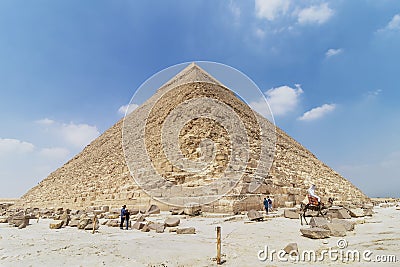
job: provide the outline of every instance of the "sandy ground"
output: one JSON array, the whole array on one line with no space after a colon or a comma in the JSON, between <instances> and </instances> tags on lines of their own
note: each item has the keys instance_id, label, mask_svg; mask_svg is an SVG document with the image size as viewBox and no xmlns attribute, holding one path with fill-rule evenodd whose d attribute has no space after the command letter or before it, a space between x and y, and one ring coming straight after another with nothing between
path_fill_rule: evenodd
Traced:
<instances>
[{"instance_id":1,"label":"sandy ground","mask_svg":"<svg viewBox=\"0 0 400 267\"><path fill-rule=\"evenodd\" d=\"M245 216L227 217L199 217L182 219L180 226L195 226L197 233L193 235L178 235L174 233L169 233L167 228L165 233L150 232L146 233L135 230L122 230L105 226L101 226L95 234L75 228L68 227L57 230L49 230L49 223L53 220L31 220L31 225L24 229L13 228L5 224L0 224L0 266L216 266L214 259L216 255L216 226L220 225L222 229L222 252L225 263L221 266L293 266L295 263L286 255L287 262L278 259L276 254L262 262L258 257L258 252L268 246L269 253L273 250L282 250L289 242L297 242L300 253L306 250L313 250L320 254L324 249L339 252L330 258L326 256L324 261L311 262L307 261L301 261L296 264L314 266L335 266L339 265L356 266L400 266L400 256L400 211L393 207L383 208L374 208L375 213L373 217L367 217L360 219L352 219L361 222L365 219L365 224L357 224L354 232L348 232L345 238L333 237L322 240L314 240L303 237L299 231L301 227L299 220L280 217L268 219L262 222L249 222ZM345 252L349 250L359 250L362 256L365 250L370 250L372 254L367 255L371 262L367 262L362 259L358 262L335 259L335 255L340 255L340 251ZM393 255L397 257L397 263L384 263L372 262L377 256L386 256ZM341 250L337 246L337 241L343 238L348 245ZM164 219L169 214L162 214L148 219L155 221ZM275 214L283 212L279 210Z\"/></svg>"}]
</instances>

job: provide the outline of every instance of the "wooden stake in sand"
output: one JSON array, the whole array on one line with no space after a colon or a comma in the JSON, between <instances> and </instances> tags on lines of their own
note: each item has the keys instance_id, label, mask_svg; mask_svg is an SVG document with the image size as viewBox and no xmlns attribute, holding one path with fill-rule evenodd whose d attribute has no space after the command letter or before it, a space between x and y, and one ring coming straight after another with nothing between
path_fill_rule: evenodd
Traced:
<instances>
[{"instance_id":1,"label":"wooden stake in sand","mask_svg":"<svg viewBox=\"0 0 400 267\"><path fill-rule=\"evenodd\" d=\"M95 215L93 219L93 227L92 234L96 233L95 232L97 220L97 215Z\"/></svg>"},{"instance_id":2,"label":"wooden stake in sand","mask_svg":"<svg viewBox=\"0 0 400 267\"><path fill-rule=\"evenodd\" d=\"M216 260L218 265L222 264L221 263L221 227L219 226L216 227L217 231L217 255Z\"/></svg>"}]
</instances>

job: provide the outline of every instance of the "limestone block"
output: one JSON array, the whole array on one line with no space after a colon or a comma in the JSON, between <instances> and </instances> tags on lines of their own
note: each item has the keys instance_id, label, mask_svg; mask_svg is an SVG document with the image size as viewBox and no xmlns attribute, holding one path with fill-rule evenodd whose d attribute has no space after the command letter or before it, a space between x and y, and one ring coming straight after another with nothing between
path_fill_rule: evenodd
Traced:
<instances>
[{"instance_id":1,"label":"limestone block","mask_svg":"<svg viewBox=\"0 0 400 267\"><path fill-rule=\"evenodd\" d=\"M351 217L349 213L348 214L347 210L342 208L343 209L339 209L337 212L337 218L340 219L351 219Z\"/></svg>"},{"instance_id":2,"label":"limestone block","mask_svg":"<svg viewBox=\"0 0 400 267\"><path fill-rule=\"evenodd\" d=\"M132 226L133 229L141 230L145 225L145 223L141 222L135 222Z\"/></svg>"},{"instance_id":3,"label":"limestone block","mask_svg":"<svg viewBox=\"0 0 400 267\"><path fill-rule=\"evenodd\" d=\"M364 212L361 208L357 208L355 209L349 209L350 216L353 217L364 217Z\"/></svg>"},{"instance_id":4,"label":"limestone block","mask_svg":"<svg viewBox=\"0 0 400 267\"><path fill-rule=\"evenodd\" d=\"M323 227L329 223L327 219L323 217L312 217L309 224L310 224L311 227L316 227L325 228Z\"/></svg>"},{"instance_id":5,"label":"limestone block","mask_svg":"<svg viewBox=\"0 0 400 267\"><path fill-rule=\"evenodd\" d=\"M179 225L180 221L180 219L178 218L168 218L164 221L164 225L167 227L175 227Z\"/></svg>"},{"instance_id":6,"label":"limestone block","mask_svg":"<svg viewBox=\"0 0 400 267\"><path fill-rule=\"evenodd\" d=\"M314 227L310 228L301 228L300 231L301 232L303 236L314 239L319 239L326 238L330 236L330 231L322 228L317 227Z\"/></svg>"},{"instance_id":7,"label":"limestone block","mask_svg":"<svg viewBox=\"0 0 400 267\"><path fill-rule=\"evenodd\" d=\"M330 236L338 237L342 237L346 236L346 229L344 225L340 223L328 223L322 227L330 231Z\"/></svg>"},{"instance_id":8,"label":"limestone block","mask_svg":"<svg viewBox=\"0 0 400 267\"><path fill-rule=\"evenodd\" d=\"M255 210L252 210L248 211L247 215L250 221L258 221L263 220L263 217L260 212L259 212Z\"/></svg>"},{"instance_id":9,"label":"limestone block","mask_svg":"<svg viewBox=\"0 0 400 267\"><path fill-rule=\"evenodd\" d=\"M60 220L56 221L52 223L50 223L49 228L52 229L59 229L63 226L64 222L63 220Z\"/></svg>"},{"instance_id":10,"label":"limestone block","mask_svg":"<svg viewBox=\"0 0 400 267\"><path fill-rule=\"evenodd\" d=\"M184 228L177 228L176 231L177 234L195 234L196 232L195 228L193 227L188 227Z\"/></svg>"},{"instance_id":11,"label":"limestone block","mask_svg":"<svg viewBox=\"0 0 400 267\"><path fill-rule=\"evenodd\" d=\"M9 217L6 216L0 216L0 223L7 223L8 222L7 218Z\"/></svg>"},{"instance_id":12,"label":"limestone block","mask_svg":"<svg viewBox=\"0 0 400 267\"><path fill-rule=\"evenodd\" d=\"M340 219L338 219L334 218L333 220L332 218L332 223L336 223L337 225L337 223L341 224L345 227L346 231L353 231L354 229L354 227L355 223L350 220Z\"/></svg>"},{"instance_id":13,"label":"limestone block","mask_svg":"<svg viewBox=\"0 0 400 267\"><path fill-rule=\"evenodd\" d=\"M145 214L160 214L160 208L156 205L153 204L149 206L146 210Z\"/></svg>"},{"instance_id":14,"label":"limestone block","mask_svg":"<svg viewBox=\"0 0 400 267\"><path fill-rule=\"evenodd\" d=\"M284 212L284 217L286 218L295 219L299 219L299 213L294 210L285 209Z\"/></svg>"},{"instance_id":15,"label":"limestone block","mask_svg":"<svg viewBox=\"0 0 400 267\"><path fill-rule=\"evenodd\" d=\"M283 249L287 254L294 255L299 255L298 247L297 243L290 243Z\"/></svg>"}]
</instances>

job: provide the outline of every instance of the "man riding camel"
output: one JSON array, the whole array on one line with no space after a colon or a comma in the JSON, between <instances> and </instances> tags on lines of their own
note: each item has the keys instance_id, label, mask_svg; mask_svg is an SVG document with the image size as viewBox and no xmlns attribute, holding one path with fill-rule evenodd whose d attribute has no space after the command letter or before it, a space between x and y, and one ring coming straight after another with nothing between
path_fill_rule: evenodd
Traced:
<instances>
[{"instance_id":1,"label":"man riding camel","mask_svg":"<svg viewBox=\"0 0 400 267\"><path fill-rule=\"evenodd\" d=\"M315 188L316 188L315 184L312 184L308 190L308 196L309 204L317 206L320 204L320 198L319 196L315 194Z\"/></svg>"}]
</instances>

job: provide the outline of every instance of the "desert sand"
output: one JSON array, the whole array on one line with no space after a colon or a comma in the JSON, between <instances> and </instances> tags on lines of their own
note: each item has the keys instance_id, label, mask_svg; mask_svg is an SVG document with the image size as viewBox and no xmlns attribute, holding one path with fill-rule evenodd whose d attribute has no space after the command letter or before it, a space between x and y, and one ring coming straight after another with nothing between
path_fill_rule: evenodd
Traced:
<instances>
[{"instance_id":1,"label":"desert sand","mask_svg":"<svg viewBox=\"0 0 400 267\"><path fill-rule=\"evenodd\" d=\"M102 225L96 233L75 228L67 227L55 230L49 228L50 219L30 220L30 225L23 229L18 229L7 224L0 224L0 266L216 266L216 226L221 226L222 232L222 251L224 263L220 266L293 266L293 262L282 262L275 258L262 261L256 255L267 246L269 250L282 250L288 243L296 242L300 253L305 250L314 250L318 254L323 250L338 249L337 244L338 240L344 239L348 246L342 250L371 251L370 259L374 260L376 255L395 255L397 262L391 263L340 261L331 260L327 257L322 261L315 262L301 261L296 264L312 266L336 266L340 264L351 266L398 266L400 259L400 228L398 227L400 219L400 211L393 207L386 208L374 207L375 214L371 217L357 218L350 219L357 222L354 231L350 232L344 237L332 237L324 239L310 239L302 236L299 230L301 227L299 219L289 219L281 217L282 209L277 210L262 222L250 222L245 214L235 216L212 214L206 214L196 217L181 216L180 226L192 226L196 228L196 234L180 235L166 231L165 233L143 232L136 230L123 230ZM156 215L152 215L147 219L161 222L170 215L166 212Z\"/></svg>"}]
</instances>

